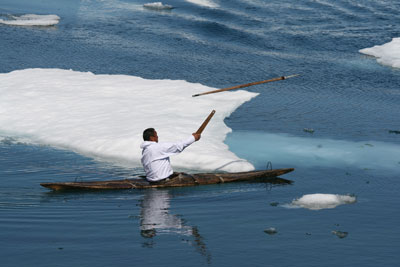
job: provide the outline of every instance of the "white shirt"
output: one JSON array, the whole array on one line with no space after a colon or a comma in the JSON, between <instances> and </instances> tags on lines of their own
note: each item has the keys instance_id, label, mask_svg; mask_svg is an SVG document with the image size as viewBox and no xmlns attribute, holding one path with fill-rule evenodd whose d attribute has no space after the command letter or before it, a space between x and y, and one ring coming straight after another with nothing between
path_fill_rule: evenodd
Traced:
<instances>
[{"instance_id":1,"label":"white shirt","mask_svg":"<svg viewBox=\"0 0 400 267\"><path fill-rule=\"evenodd\" d=\"M142 156L141 161L145 171L146 175L146 179L150 181L158 181L166 178L170 176L173 172L170 162L169 156L182 152L184 149L196 140L192 134L188 139L180 142L172 143L159 143L152 141L145 141L141 144L142 152Z\"/></svg>"}]
</instances>

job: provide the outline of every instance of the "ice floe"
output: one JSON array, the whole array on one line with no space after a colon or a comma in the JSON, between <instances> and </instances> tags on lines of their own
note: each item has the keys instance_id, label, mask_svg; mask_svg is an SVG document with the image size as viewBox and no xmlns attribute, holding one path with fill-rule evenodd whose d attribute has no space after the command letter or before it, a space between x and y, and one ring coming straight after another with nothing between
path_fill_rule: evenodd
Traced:
<instances>
[{"instance_id":1,"label":"ice floe","mask_svg":"<svg viewBox=\"0 0 400 267\"><path fill-rule=\"evenodd\" d=\"M192 98L193 94L212 90L213 88L180 80L152 80L126 75L96 75L92 73L58 69L26 69L0 75L0 136L20 137L33 143L45 144L70 150L95 158L134 167L140 167L142 135L144 129L154 127L157 131L161 142L171 142L185 139L196 130L212 110L216 108L216 114L203 133L200 141L187 148L184 152L171 158L172 166L185 169L204 170L247 171L254 169L253 165L232 153L224 142L226 135L232 130L223 122L236 108L258 94L241 90L211 95L206 98Z\"/></svg>"},{"instance_id":2,"label":"ice floe","mask_svg":"<svg viewBox=\"0 0 400 267\"><path fill-rule=\"evenodd\" d=\"M165 4L164 4L161 2L155 2L151 3L147 3L142 6L149 9L160 10L168 10L173 9L173 6Z\"/></svg>"},{"instance_id":3,"label":"ice floe","mask_svg":"<svg viewBox=\"0 0 400 267\"><path fill-rule=\"evenodd\" d=\"M356 197L348 195L328 194L323 194L318 193L314 194L307 194L297 199L293 200L291 204L284 206L287 207L297 207L309 209L311 210L330 209L334 208L340 205L347 204L351 204L356 202Z\"/></svg>"},{"instance_id":4,"label":"ice floe","mask_svg":"<svg viewBox=\"0 0 400 267\"><path fill-rule=\"evenodd\" d=\"M211 0L185 0L188 2L201 6L212 8L218 8L216 7L220 6Z\"/></svg>"},{"instance_id":5,"label":"ice floe","mask_svg":"<svg viewBox=\"0 0 400 267\"><path fill-rule=\"evenodd\" d=\"M28 14L24 14L26 15L15 16L17 15L12 15L7 18L9 19L0 19L0 23L3 24L17 26L51 26L55 25L59 23L60 17L56 15L44 15Z\"/></svg>"},{"instance_id":6,"label":"ice floe","mask_svg":"<svg viewBox=\"0 0 400 267\"><path fill-rule=\"evenodd\" d=\"M382 45L376 45L373 47L359 50L359 52L368 55L373 56L377 58L377 62L381 63L381 64L397 68L400 68L400 38L393 38L391 42L386 43Z\"/></svg>"}]
</instances>

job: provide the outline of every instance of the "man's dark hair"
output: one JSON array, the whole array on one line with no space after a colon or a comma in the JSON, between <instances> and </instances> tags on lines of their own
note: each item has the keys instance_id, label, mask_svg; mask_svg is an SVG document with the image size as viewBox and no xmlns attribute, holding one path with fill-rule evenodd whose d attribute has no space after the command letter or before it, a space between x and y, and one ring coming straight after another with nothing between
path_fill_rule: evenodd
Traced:
<instances>
[{"instance_id":1,"label":"man's dark hair","mask_svg":"<svg viewBox=\"0 0 400 267\"><path fill-rule=\"evenodd\" d=\"M150 137L155 136L155 132L156 132L154 128L149 128L145 130L144 129L143 136L144 141L150 141Z\"/></svg>"}]
</instances>

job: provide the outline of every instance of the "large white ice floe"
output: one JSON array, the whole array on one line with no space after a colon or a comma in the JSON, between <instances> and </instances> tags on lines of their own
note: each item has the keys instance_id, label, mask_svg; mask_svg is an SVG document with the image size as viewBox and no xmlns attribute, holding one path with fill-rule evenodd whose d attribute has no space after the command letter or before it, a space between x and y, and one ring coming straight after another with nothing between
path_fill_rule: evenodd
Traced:
<instances>
[{"instance_id":1,"label":"large white ice floe","mask_svg":"<svg viewBox=\"0 0 400 267\"><path fill-rule=\"evenodd\" d=\"M400 68L400 38L393 38L391 42L386 43L382 45L377 45L373 47L359 50L359 52L368 55L373 56L377 58L377 62L381 63L381 64L393 67Z\"/></svg>"},{"instance_id":2,"label":"large white ice floe","mask_svg":"<svg viewBox=\"0 0 400 267\"><path fill-rule=\"evenodd\" d=\"M196 130L212 110L217 110L215 115L203 133L201 140L188 147L183 153L171 158L172 166L186 169L201 170L247 171L254 169L253 165L232 153L224 142L226 135L232 130L225 125L224 120L239 106L258 94L245 91L226 92L202 97L192 98L193 94L216 89L199 84L190 83L182 80L152 80L126 75L100 75L60 69L26 69L0 75L0 135L27 139L33 143L44 144L67 149L92 157L134 167L140 166L142 135L144 129L153 127L157 130L160 142L170 142L185 139Z\"/></svg>"}]
</instances>

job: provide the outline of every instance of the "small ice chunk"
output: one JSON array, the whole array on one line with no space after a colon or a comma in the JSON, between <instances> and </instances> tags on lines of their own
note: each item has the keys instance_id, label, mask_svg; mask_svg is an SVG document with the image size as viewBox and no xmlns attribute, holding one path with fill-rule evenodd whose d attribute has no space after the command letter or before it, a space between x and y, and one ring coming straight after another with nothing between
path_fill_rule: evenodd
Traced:
<instances>
[{"instance_id":1,"label":"small ice chunk","mask_svg":"<svg viewBox=\"0 0 400 267\"><path fill-rule=\"evenodd\" d=\"M316 193L318 194L309 194L305 195L298 199L292 200L291 206L295 206L313 210L328 209L337 207L338 205L356 203L356 197L348 195L326 194L322 194Z\"/></svg>"},{"instance_id":2,"label":"small ice chunk","mask_svg":"<svg viewBox=\"0 0 400 267\"><path fill-rule=\"evenodd\" d=\"M11 19L0 19L0 24L3 24L17 26L51 26L55 25L59 23L60 17L56 15L44 15L28 14L24 14L26 15L17 16L13 16L15 15L8 17Z\"/></svg>"},{"instance_id":3,"label":"small ice chunk","mask_svg":"<svg viewBox=\"0 0 400 267\"><path fill-rule=\"evenodd\" d=\"M173 9L173 6L165 4L164 4L161 2L154 2L152 3L147 3L143 5L145 8L159 10L166 10Z\"/></svg>"},{"instance_id":4,"label":"small ice chunk","mask_svg":"<svg viewBox=\"0 0 400 267\"><path fill-rule=\"evenodd\" d=\"M349 232L336 231L332 231L332 234L334 234L340 238L344 238L347 237L348 233Z\"/></svg>"},{"instance_id":5,"label":"small ice chunk","mask_svg":"<svg viewBox=\"0 0 400 267\"><path fill-rule=\"evenodd\" d=\"M304 128L303 130L304 132L313 133L315 132L315 130L311 128Z\"/></svg>"},{"instance_id":6,"label":"small ice chunk","mask_svg":"<svg viewBox=\"0 0 400 267\"><path fill-rule=\"evenodd\" d=\"M270 235L273 235L277 233L277 230L275 228L271 227L269 228L264 230L264 232Z\"/></svg>"},{"instance_id":7,"label":"small ice chunk","mask_svg":"<svg viewBox=\"0 0 400 267\"><path fill-rule=\"evenodd\" d=\"M220 6L219 5L215 3L211 0L186 0L186 1L196 5L212 8L216 8Z\"/></svg>"}]
</instances>

